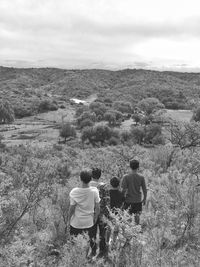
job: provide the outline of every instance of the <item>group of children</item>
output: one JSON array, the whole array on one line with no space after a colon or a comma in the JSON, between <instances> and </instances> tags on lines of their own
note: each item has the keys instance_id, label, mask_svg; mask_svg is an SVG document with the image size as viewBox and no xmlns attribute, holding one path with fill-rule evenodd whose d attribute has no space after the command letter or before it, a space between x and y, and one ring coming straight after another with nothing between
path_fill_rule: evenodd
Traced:
<instances>
[{"instance_id":1,"label":"group of children","mask_svg":"<svg viewBox=\"0 0 200 267\"><path fill-rule=\"evenodd\" d=\"M73 237L83 233L88 233L90 241L91 251L91 257L95 256L97 251L97 231L99 234L99 252L98 257L104 257L108 252L108 231L109 227L107 221L110 217L110 210L115 215L118 213L119 209L127 209L130 214L134 214L136 224L139 224L139 216L142 210L142 205L144 205L146 200L146 186L144 177L138 174L137 171L139 167L139 162L136 160L131 160L130 165L131 171L126 175L123 178L121 183L119 178L115 177L110 179L110 185L100 182L101 173L101 169L97 168L93 168L92 171L88 170L84 170L80 174L81 187L77 187L71 190L70 195L70 204L69 215L70 233ZM140 189L142 187L143 195L143 201ZM122 191L120 190L120 186L122 187Z\"/></svg>"}]
</instances>

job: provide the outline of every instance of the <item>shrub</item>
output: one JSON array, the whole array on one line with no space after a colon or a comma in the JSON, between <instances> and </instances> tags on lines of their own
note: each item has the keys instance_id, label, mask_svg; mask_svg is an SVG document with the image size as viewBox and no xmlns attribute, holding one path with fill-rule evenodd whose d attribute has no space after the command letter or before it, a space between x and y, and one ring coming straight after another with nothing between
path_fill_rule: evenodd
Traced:
<instances>
[{"instance_id":1,"label":"shrub","mask_svg":"<svg viewBox=\"0 0 200 267\"><path fill-rule=\"evenodd\" d=\"M113 103L113 109L114 109L122 113L132 113L132 106L130 102L118 101L117 101Z\"/></svg>"},{"instance_id":2,"label":"shrub","mask_svg":"<svg viewBox=\"0 0 200 267\"><path fill-rule=\"evenodd\" d=\"M156 98L146 98L142 100L137 104L139 105L137 105L140 110L143 111L146 116L152 115L153 114L157 111L164 108L164 105Z\"/></svg>"},{"instance_id":3,"label":"shrub","mask_svg":"<svg viewBox=\"0 0 200 267\"><path fill-rule=\"evenodd\" d=\"M66 108L64 104L61 104L59 107L59 108L64 109Z\"/></svg>"},{"instance_id":4,"label":"shrub","mask_svg":"<svg viewBox=\"0 0 200 267\"><path fill-rule=\"evenodd\" d=\"M88 119L85 119L79 123L81 124L79 125L81 129L85 127L89 127L94 125L94 122L92 120Z\"/></svg>"},{"instance_id":5,"label":"shrub","mask_svg":"<svg viewBox=\"0 0 200 267\"><path fill-rule=\"evenodd\" d=\"M118 145L120 142L121 141L117 138L113 136L109 139L108 144L111 145L115 146Z\"/></svg>"},{"instance_id":6,"label":"shrub","mask_svg":"<svg viewBox=\"0 0 200 267\"><path fill-rule=\"evenodd\" d=\"M79 127L83 121L86 120L90 120L94 122L96 121L96 117L95 113L87 112L83 112L80 117L77 118L77 123Z\"/></svg>"},{"instance_id":7,"label":"shrub","mask_svg":"<svg viewBox=\"0 0 200 267\"><path fill-rule=\"evenodd\" d=\"M142 118L140 114L136 113L135 112L132 116L132 119L135 121L136 125L142 120Z\"/></svg>"},{"instance_id":8,"label":"shrub","mask_svg":"<svg viewBox=\"0 0 200 267\"><path fill-rule=\"evenodd\" d=\"M82 142L85 142L87 140L93 145L97 145L99 142L102 145L111 138L113 132L112 132L111 128L105 125L96 125L98 126L90 127L85 127L83 130L81 138L82 138Z\"/></svg>"},{"instance_id":9,"label":"shrub","mask_svg":"<svg viewBox=\"0 0 200 267\"><path fill-rule=\"evenodd\" d=\"M129 141L132 137L132 136L130 131L122 131L120 135L120 140L121 138L122 143Z\"/></svg>"},{"instance_id":10,"label":"shrub","mask_svg":"<svg viewBox=\"0 0 200 267\"><path fill-rule=\"evenodd\" d=\"M89 107L84 105L82 106L77 108L75 116L78 117L79 117L85 112L89 112Z\"/></svg>"},{"instance_id":11,"label":"shrub","mask_svg":"<svg viewBox=\"0 0 200 267\"><path fill-rule=\"evenodd\" d=\"M14 106L14 111L16 119L17 118L21 118L31 116L34 114L34 110L30 107L26 106L22 106L18 105L19 106Z\"/></svg>"},{"instance_id":12,"label":"shrub","mask_svg":"<svg viewBox=\"0 0 200 267\"><path fill-rule=\"evenodd\" d=\"M64 123L63 123L60 130L60 136L63 137L65 142L67 141L65 140L69 137L76 137L76 131L74 127L68 122Z\"/></svg>"},{"instance_id":13,"label":"shrub","mask_svg":"<svg viewBox=\"0 0 200 267\"><path fill-rule=\"evenodd\" d=\"M131 134L133 137L133 138L137 144L141 145L144 140L145 134L144 127L140 126L135 126L137 127L133 127L131 130Z\"/></svg>"},{"instance_id":14,"label":"shrub","mask_svg":"<svg viewBox=\"0 0 200 267\"><path fill-rule=\"evenodd\" d=\"M38 112L40 112L43 113L41 112L53 111L58 109L58 106L55 101L53 102L49 100L45 99L47 100L44 100L40 102L38 108Z\"/></svg>"},{"instance_id":15,"label":"shrub","mask_svg":"<svg viewBox=\"0 0 200 267\"><path fill-rule=\"evenodd\" d=\"M14 121L14 112L13 108L10 103L9 101L5 100L1 100L0 103L0 124L3 123L10 123Z\"/></svg>"},{"instance_id":16,"label":"shrub","mask_svg":"<svg viewBox=\"0 0 200 267\"><path fill-rule=\"evenodd\" d=\"M193 120L197 122L199 122L200 120L200 107L197 107L193 112L192 120Z\"/></svg>"},{"instance_id":17,"label":"shrub","mask_svg":"<svg viewBox=\"0 0 200 267\"><path fill-rule=\"evenodd\" d=\"M147 143L152 143L153 138L160 136L161 136L161 132L162 130L161 126L157 124L151 124L146 127L145 128L145 135L144 142Z\"/></svg>"},{"instance_id":18,"label":"shrub","mask_svg":"<svg viewBox=\"0 0 200 267\"><path fill-rule=\"evenodd\" d=\"M91 111L95 113L97 117L98 115L99 117L99 115L103 117L104 113L106 112L107 108L105 105L105 104L98 102L95 102L91 103L89 107Z\"/></svg>"},{"instance_id":19,"label":"shrub","mask_svg":"<svg viewBox=\"0 0 200 267\"><path fill-rule=\"evenodd\" d=\"M169 127L168 129L169 133L169 141L173 144L180 147L182 149L190 148L200 146L200 122L196 122L192 121L194 122L172 122Z\"/></svg>"}]
</instances>

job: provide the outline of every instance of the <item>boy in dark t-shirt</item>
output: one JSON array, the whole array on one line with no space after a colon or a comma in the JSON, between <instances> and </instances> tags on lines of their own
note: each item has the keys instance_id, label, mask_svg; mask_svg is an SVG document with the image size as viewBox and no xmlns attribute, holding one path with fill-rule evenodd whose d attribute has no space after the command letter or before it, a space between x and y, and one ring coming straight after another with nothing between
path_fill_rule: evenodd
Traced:
<instances>
[{"instance_id":1,"label":"boy in dark t-shirt","mask_svg":"<svg viewBox=\"0 0 200 267\"><path fill-rule=\"evenodd\" d=\"M110 183L111 187L110 192L110 206L111 210L115 211L116 213L116 209L118 209L122 208L123 203L125 199L124 195L123 194L119 189L120 181L117 177L113 177L112 179L111 177Z\"/></svg>"},{"instance_id":2,"label":"boy in dark t-shirt","mask_svg":"<svg viewBox=\"0 0 200 267\"><path fill-rule=\"evenodd\" d=\"M121 209L125 200L125 198L123 194L119 189L120 181L117 177L113 177L110 181L111 188L109 192L110 192L110 208L112 212L114 215L111 220L114 226L114 229L111 240L111 249L114 248L118 234L119 234L119 228L115 220L115 215L118 215L118 209Z\"/></svg>"}]
</instances>

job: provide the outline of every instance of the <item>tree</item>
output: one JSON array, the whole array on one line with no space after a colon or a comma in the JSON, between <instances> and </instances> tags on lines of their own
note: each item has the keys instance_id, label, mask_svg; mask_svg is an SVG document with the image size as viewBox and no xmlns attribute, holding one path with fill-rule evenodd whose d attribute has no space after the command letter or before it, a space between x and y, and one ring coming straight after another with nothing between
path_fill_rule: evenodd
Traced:
<instances>
[{"instance_id":1,"label":"tree","mask_svg":"<svg viewBox=\"0 0 200 267\"><path fill-rule=\"evenodd\" d=\"M160 125L156 124L151 124L149 125L147 126L149 127L146 127L144 142L147 143L153 143L153 141L157 139L158 142L158 137L160 137L162 132L162 129Z\"/></svg>"},{"instance_id":2,"label":"tree","mask_svg":"<svg viewBox=\"0 0 200 267\"><path fill-rule=\"evenodd\" d=\"M9 101L6 100L4 101L1 100L0 103L0 124L5 123L10 123L14 121L14 111Z\"/></svg>"},{"instance_id":3,"label":"tree","mask_svg":"<svg viewBox=\"0 0 200 267\"><path fill-rule=\"evenodd\" d=\"M138 124L141 120L142 119L140 114L139 113L134 113L132 116L132 118L135 122L137 127Z\"/></svg>"},{"instance_id":4,"label":"tree","mask_svg":"<svg viewBox=\"0 0 200 267\"><path fill-rule=\"evenodd\" d=\"M142 100L138 103L138 105L139 109L144 112L145 115L148 116L152 115L153 114L157 111L164 108L164 105L156 98L146 98Z\"/></svg>"},{"instance_id":5,"label":"tree","mask_svg":"<svg viewBox=\"0 0 200 267\"><path fill-rule=\"evenodd\" d=\"M67 122L63 124L62 125L60 131L60 136L63 137L65 142L67 141L65 140L69 137L76 137L76 131L74 127L68 122Z\"/></svg>"},{"instance_id":6,"label":"tree","mask_svg":"<svg viewBox=\"0 0 200 267\"><path fill-rule=\"evenodd\" d=\"M84 120L80 122L80 127L81 129L85 127L88 127L89 125L89 127L94 125L94 122L92 120L88 119L84 119Z\"/></svg>"},{"instance_id":7,"label":"tree","mask_svg":"<svg viewBox=\"0 0 200 267\"><path fill-rule=\"evenodd\" d=\"M93 145L95 145L98 143L100 143L102 145L112 137L110 136L115 136L115 138L117 134L116 132L111 130L111 128L106 125L96 125L98 126L90 127L85 127L83 130L81 138L83 143L87 140Z\"/></svg>"},{"instance_id":8,"label":"tree","mask_svg":"<svg viewBox=\"0 0 200 267\"><path fill-rule=\"evenodd\" d=\"M121 112L114 110L109 110L104 114L104 118L107 122L108 120L109 126L115 126L120 124L123 117L123 114Z\"/></svg>"},{"instance_id":9,"label":"tree","mask_svg":"<svg viewBox=\"0 0 200 267\"><path fill-rule=\"evenodd\" d=\"M105 105L105 104L98 102L92 102L89 107L91 111L95 113L97 117L98 116L101 116L103 118L104 113L106 112L107 108Z\"/></svg>"},{"instance_id":10,"label":"tree","mask_svg":"<svg viewBox=\"0 0 200 267\"><path fill-rule=\"evenodd\" d=\"M113 109L117 109L116 110L121 112L122 113L132 113L132 106L130 102L121 101L117 101L113 103Z\"/></svg>"},{"instance_id":11,"label":"tree","mask_svg":"<svg viewBox=\"0 0 200 267\"><path fill-rule=\"evenodd\" d=\"M96 117L95 113L89 112L91 111L85 111L87 112L83 112L81 116L77 118L77 122L78 126L80 126L82 122L89 119L90 120L94 123L96 121Z\"/></svg>"},{"instance_id":12,"label":"tree","mask_svg":"<svg viewBox=\"0 0 200 267\"><path fill-rule=\"evenodd\" d=\"M131 136L132 134L133 138L137 144L141 145L144 140L145 134L144 127L140 126L135 126L137 127L133 127L131 131Z\"/></svg>"},{"instance_id":13,"label":"tree","mask_svg":"<svg viewBox=\"0 0 200 267\"><path fill-rule=\"evenodd\" d=\"M190 148L193 147L200 146L200 122L182 122L174 122L172 123L171 123L169 129L168 127L169 137L169 141L173 144L180 147L182 149Z\"/></svg>"},{"instance_id":14,"label":"tree","mask_svg":"<svg viewBox=\"0 0 200 267\"><path fill-rule=\"evenodd\" d=\"M200 107L197 107L193 112L192 120L193 120L197 122L199 122L200 120Z\"/></svg>"},{"instance_id":15,"label":"tree","mask_svg":"<svg viewBox=\"0 0 200 267\"><path fill-rule=\"evenodd\" d=\"M56 102L57 101L51 101L47 99L43 100L39 103L38 109L38 112L42 112L40 113L44 112L58 110L58 106Z\"/></svg>"},{"instance_id":16,"label":"tree","mask_svg":"<svg viewBox=\"0 0 200 267\"><path fill-rule=\"evenodd\" d=\"M89 112L89 107L85 105L82 106L77 108L75 116L78 118L79 117L85 112Z\"/></svg>"}]
</instances>

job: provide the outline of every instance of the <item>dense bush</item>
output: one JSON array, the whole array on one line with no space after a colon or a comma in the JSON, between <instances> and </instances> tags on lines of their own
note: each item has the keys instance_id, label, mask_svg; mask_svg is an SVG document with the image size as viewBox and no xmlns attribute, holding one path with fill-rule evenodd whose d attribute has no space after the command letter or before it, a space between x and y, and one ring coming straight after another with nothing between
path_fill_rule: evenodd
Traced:
<instances>
[{"instance_id":1,"label":"dense bush","mask_svg":"<svg viewBox=\"0 0 200 267\"><path fill-rule=\"evenodd\" d=\"M91 111L95 113L97 117L100 116L103 118L105 111L106 113L107 107L106 108L105 104L98 102L95 102L91 103L89 107Z\"/></svg>"},{"instance_id":2,"label":"dense bush","mask_svg":"<svg viewBox=\"0 0 200 267\"><path fill-rule=\"evenodd\" d=\"M132 113L132 106L130 102L118 101L117 101L113 103L113 109L114 109L122 113Z\"/></svg>"},{"instance_id":3,"label":"dense bush","mask_svg":"<svg viewBox=\"0 0 200 267\"><path fill-rule=\"evenodd\" d=\"M156 149L148 150L138 147L118 146L102 148L72 149L65 146L61 152L50 148L21 146L11 148L2 154L0 181L1 222L0 229L1 241L0 256L0 266L75 266L102 266L101 261L97 259L89 264L85 256L88 248L87 240L83 237L79 236L72 245L70 241L67 225L69 201L68 195L71 188L78 185L78 174L83 166L90 167L99 166L104 174L102 180L108 183L110 178L115 175L122 177L128 170L129 159L137 157L141 163L140 172L144 175L148 185L148 198L141 217L141 227L136 225L126 213L120 212L119 216L113 215L113 220L109 222L111 233L109 256L109 262L104 262L104 267L113 266L142 266L199 266L200 260L199 254L200 230L199 222L200 218L199 178L200 174L200 154L198 148L191 151L186 149L181 151L171 146L160 147ZM118 238L114 240L114 229L119 228Z\"/></svg>"},{"instance_id":4,"label":"dense bush","mask_svg":"<svg viewBox=\"0 0 200 267\"><path fill-rule=\"evenodd\" d=\"M58 106L56 102L55 101L51 101L47 99L45 100L43 100L39 103L38 108L38 112L41 113L39 112L43 113L41 112L53 111L58 109Z\"/></svg>"},{"instance_id":5,"label":"dense bush","mask_svg":"<svg viewBox=\"0 0 200 267\"><path fill-rule=\"evenodd\" d=\"M147 116L154 114L157 111L164 108L164 105L156 98L144 98L146 99L142 99L138 104L139 105L137 105L139 109L143 112L145 112L143 113Z\"/></svg>"},{"instance_id":6,"label":"dense bush","mask_svg":"<svg viewBox=\"0 0 200 267\"><path fill-rule=\"evenodd\" d=\"M100 144L101 146L105 144L111 137L118 137L118 132L113 130L106 125L97 125L93 127L87 127L83 129L81 138L83 143L86 141L87 141L93 145L95 146L96 145Z\"/></svg>"},{"instance_id":7,"label":"dense bush","mask_svg":"<svg viewBox=\"0 0 200 267\"><path fill-rule=\"evenodd\" d=\"M81 126L81 123L86 120L90 120L90 121L94 122L96 121L96 117L95 113L93 113L89 111L86 111L82 113L77 119L77 125L80 126Z\"/></svg>"},{"instance_id":8,"label":"dense bush","mask_svg":"<svg viewBox=\"0 0 200 267\"><path fill-rule=\"evenodd\" d=\"M136 143L140 145L143 144L154 144L156 145L165 143L165 139L163 135L162 134L162 127L158 124L148 124L150 125L142 126L133 126L131 130L131 134Z\"/></svg>"},{"instance_id":9,"label":"dense bush","mask_svg":"<svg viewBox=\"0 0 200 267\"><path fill-rule=\"evenodd\" d=\"M94 121L92 121L92 120L88 118L89 119L85 119L81 121L79 126L81 129L85 127L90 127L94 125Z\"/></svg>"},{"instance_id":10,"label":"dense bush","mask_svg":"<svg viewBox=\"0 0 200 267\"><path fill-rule=\"evenodd\" d=\"M0 124L3 123L10 123L14 121L14 112L13 108L10 103L9 101L5 100L1 100L0 103Z\"/></svg>"},{"instance_id":11,"label":"dense bush","mask_svg":"<svg viewBox=\"0 0 200 267\"><path fill-rule=\"evenodd\" d=\"M192 148L198 146L200 146L200 122L196 122L192 121L194 122L172 122L168 128L169 137L168 138L170 142L176 146L180 147L181 149Z\"/></svg>"},{"instance_id":12,"label":"dense bush","mask_svg":"<svg viewBox=\"0 0 200 267\"><path fill-rule=\"evenodd\" d=\"M25 106L17 105L15 106L14 107L14 113L16 118L21 118L30 116L34 115L35 112L33 107L29 106Z\"/></svg>"},{"instance_id":13,"label":"dense bush","mask_svg":"<svg viewBox=\"0 0 200 267\"><path fill-rule=\"evenodd\" d=\"M61 127L60 132L60 136L63 137L65 142L67 141L65 140L69 137L76 137L76 131L74 127L75 126L73 126L68 122L66 122L62 124Z\"/></svg>"},{"instance_id":14,"label":"dense bush","mask_svg":"<svg viewBox=\"0 0 200 267\"><path fill-rule=\"evenodd\" d=\"M200 122L200 107L197 107L193 112L192 120L197 121L195 122Z\"/></svg>"},{"instance_id":15,"label":"dense bush","mask_svg":"<svg viewBox=\"0 0 200 267\"><path fill-rule=\"evenodd\" d=\"M107 122L108 120L109 126L118 126L120 125L122 121L123 115L122 113L116 110L109 110L104 114L104 118Z\"/></svg>"},{"instance_id":16,"label":"dense bush","mask_svg":"<svg viewBox=\"0 0 200 267\"><path fill-rule=\"evenodd\" d=\"M81 113L88 112L89 112L89 107L85 105L82 106L77 108L76 111L75 116L77 117L79 117L83 114Z\"/></svg>"}]
</instances>

